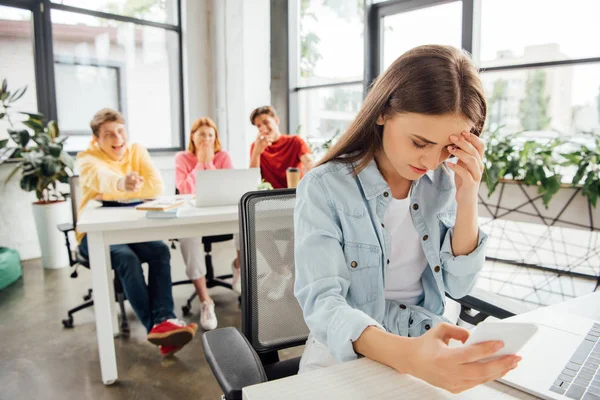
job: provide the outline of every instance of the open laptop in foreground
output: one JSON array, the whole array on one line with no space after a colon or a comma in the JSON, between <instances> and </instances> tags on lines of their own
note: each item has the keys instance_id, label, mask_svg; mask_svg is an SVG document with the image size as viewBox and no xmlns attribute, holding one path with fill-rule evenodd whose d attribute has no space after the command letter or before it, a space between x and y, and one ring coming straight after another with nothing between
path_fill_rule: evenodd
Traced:
<instances>
[{"instance_id":1,"label":"open laptop in foreground","mask_svg":"<svg viewBox=\"0 0 600 400\"><path fill-rule=\"evenodd\" d=\"M541 308L528 313L511 318L510 322L527 322L536 323L539 327L537 334L525 345L519 354L523 357L518 368L512 371L499 381L544 399L569 399L600 400L600 300L596 307L589 308L589 302L584 314L589 317L577 316L562 310L558 307Z\"/></svg>"},{"instance_id":2,"label":"open laptop in foreground","mask_svg":"<svg viewBox=\"0 0 600 400\"><path fill-rule=\"evenodd\" d=\"M241 198L245 193L252 191L256 191L261 182L260 168L251 168L249 169L227 169L201 170L196 172L196 194L195 203L196 207L208 207L238 205Z\"/></svg>"}]
</instances>

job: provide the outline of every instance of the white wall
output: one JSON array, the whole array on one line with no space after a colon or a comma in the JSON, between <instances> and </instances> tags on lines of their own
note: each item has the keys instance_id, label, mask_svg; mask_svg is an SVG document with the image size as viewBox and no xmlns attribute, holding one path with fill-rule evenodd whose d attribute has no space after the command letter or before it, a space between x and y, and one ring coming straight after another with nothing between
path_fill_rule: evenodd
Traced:
<instances>
[{"instance_id":1,"label":"white wall","mask_svg":"<svg viewBox=\"0 0 600 400\"><path fill-rule=\"evenodd\" d=\"M253 109L270 103L271 96L270 85L270 0L212 0L215 26L213 39L215 62L215 79L217 98L217 123L221 130L225 129L223 144L231 155L235 168L247 168L249 161L249 149L256 136L256 130L248 119Z\"/></svg>"},{"instance_id":2,"label":"white wall","mask_svg":"<svg viewBox=\"0 0 600 400\"><path fill-rule=\"evenodd\" d=\"M256 135L255 128L249 123L249 116L253 108L270 103L270 0L184 0L183 24L185 120L186 144L189 139L189 131L192 121L200 116L209 116L215 120L219 128L223 146L231 155L235 168L244 168L248 167L250 146ZM35 195L20 191L17 178L11 184L5 187L0 186L0 245L16 248L24 259L41 257L30 205ZM151 157L165 180L165 194L175 193L174 153L153 153ZM0 178L8 174L9 166L2 166Z\"/></svg>"}]
</instances>

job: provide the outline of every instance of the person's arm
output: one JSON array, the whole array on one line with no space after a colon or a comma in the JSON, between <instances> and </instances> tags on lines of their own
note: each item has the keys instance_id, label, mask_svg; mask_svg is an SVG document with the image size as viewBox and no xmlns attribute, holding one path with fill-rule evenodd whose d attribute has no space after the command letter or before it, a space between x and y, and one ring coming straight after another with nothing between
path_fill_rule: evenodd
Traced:
<instances>
[{"instance_id":1,"label":"person's arm","mask_svg":"<svg viewBox=\"0 0 600 400\"><path fill-rule=\"evenodd\" d=\"M420 337L412 338L397 336L373 327L368 327L353 344L355 351L369 358L393 368L398 372L412 375L433 385L447 390L453 393L458 393L484 383L501 378L512 369L516 368L521 357L514 355L509 355L492 361L484 362L479 361L492 355L503 347L503 343L498 341L491 341L460 348L450 348L448 345L450 338L464 343L469 336L469 331L464 328L445 323L440 323Z\"/></svg>"},{"instance_id":2,"label":"person's arm","mask_svg":"<svg viewBox=\"0 0 600 400\"><path fill-rule=\"evenodd\" d=\"M176 181L176 187L181 194L187 194L194 193L195 189L195 168L191 168L187 162L185 153L178 153L175 159L175 165L176 169L175 173Z\"/></svg>"},{"instance_id":3,"label":"person's arm","mask_svg":"<svg viewBox=\"0 0 600 400\"><path fill-rule=\"evenodd\" d=\"M302 164L304 174L308 173L314 166L314 160L309 146L301 137L297 136L296 138L300 143L299 158Z\"/></svg>"},{"instance_id":4,"label":"person's arm","mask_svg":"<svg viewBox=\"0 0 600 400\"><path fill-rule=\"evenodd\" d=\"M255 141L251 147L250 168L260 168L260 157L262 153L266 148L272 144L268 139L268 138L264 136L259 132Z\"/></svg>"},{"instance_id":5,"label":"person's arm","mask_svg":"<svg viewBox=\"0 0 600 400\"><path fill-rule=\"evenodd\" d=\"M219 169L233 169L233 166L231 158L227 152L223 150L221 150L220 155L221 153L219 164L217 167Z\"/></svg>"},{"instance_id":6,"label":"person's arm","mask_svg":"<svg viewBox=\"0 0 600 400\"><path fill-rule=\"evenodd\" d=\"M457 209L455 226L449 228L443 241L440 256L447 290L450 295L457 298L463 297L469 293L475 283L478 272L483 268L485 261L485 248L487 241L487 235L478 228L478 198L479 184L483 174L483 163L484 143L476 136L470 133L465 136L461 135L455 143L458 148L450 151L460 159L457 164L447 164L455 173Z\"/></svg>"},{"instance_id":7,"label":"person's arm","mask_svg":"<svg viewBox=\"0 0 600 400\"><path fill-rule=\"evenodd\" d=\"M139 145L134 145L132 146L138 146L139 167L140 171L137 172L145 179L139 191L131 192L131 198L153 198L164 193L164 184L160 173L153 164L148 150Z\"/></svg>"},{"instance_id":8,"label":"person's arm","mask_svg":"<svg viewBox=\"0 0 600 400\"><path fill-rule=\"evenodd\" d=\"M302 163L303 171L305 174L309 172L314 166L314 163L312 154L308 153L301 156L300 159Z\"/></svg>"},{"instance_id":9,"label":"person's arm","mask_svg":"<svg viewBox=\"0 0 600 400\"><path fill-rule=\"evenodd\" d=\"M260 158L261 152L255 151L256 149L256 143L251 144L250 159L250 163L249 167L252 168L260 168Z\"/></svg>"},{"instance_id":10,"label":"person's arm","mask_svg":"<svg viewBox=\"0 0 600 400\"><path fill-rule=\"evenodd\" d=\"M119 194L124 193L119 190L119 182L123 177L122 175L117 173L112 170L101 160L90 155L85 155L85 156L78 158L80 182L82 187L87 187L93 192L105 194Z\"/></svg>"}]
</instances>

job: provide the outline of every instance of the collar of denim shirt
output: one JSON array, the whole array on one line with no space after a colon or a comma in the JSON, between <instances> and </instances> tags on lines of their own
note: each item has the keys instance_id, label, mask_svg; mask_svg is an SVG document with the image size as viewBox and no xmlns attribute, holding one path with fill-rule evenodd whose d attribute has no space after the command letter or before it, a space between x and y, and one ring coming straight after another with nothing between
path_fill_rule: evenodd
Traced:
<instances>
[{"instance_id":1,"label":"collar of denim shirt","mask_svg":"<svg viewBox=\"0 0 600 400\"><path fill-rule=\"evenodd\" d=\"M363 170L358 173L358 178L365 194L366 199L370 200L380 195L384 192L390 190L389 186L378 168L377 164L373 158ZM425 173L423 177L418 180L412 183L418 186L418 182L424 177L426 177L433 182L435 170L430 170ZM356 164L352 166L356 169Z\"/></svg>"}]
</instances>

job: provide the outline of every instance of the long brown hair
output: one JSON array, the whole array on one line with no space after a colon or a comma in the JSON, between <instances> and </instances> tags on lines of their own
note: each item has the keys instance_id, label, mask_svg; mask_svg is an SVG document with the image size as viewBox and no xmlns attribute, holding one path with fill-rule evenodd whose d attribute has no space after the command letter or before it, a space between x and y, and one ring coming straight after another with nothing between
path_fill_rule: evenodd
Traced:
<instances>
[{"instance_id":1,"label":"long brown hair","mask_svg":"<svg viewBox=\"0 0 600 400\"><path fill-rule=\"evenodd\" d=\"M448 113L461 114L474 123L473 133L479 136L484 126L486 115L486 103L482 83L477 69L466 52L450 46L434 45L425 45L409 50L394 61L383 74L379 76L373 84L360 110L344 134L319 163L319 165L335 160L347 163L356 163L355 173L360 172L373 158L382 145L383 126L375 124L379 116L390 116L396 113L416 113L430 115L440 115Z\"/></svg>"},{"instance_id":2,"label":"long brown hair","mask_svg":"<svg viewBox=\"0 0 600 400\"><path fill-rule=\"evenodd\" d=\"M196 148L194 144L193 139L194 134L199 128L203 126L207 126L211 128L215 131L214 154L218 153L221 149L221 144L219 138L218 130L213 120L208 117L201 117L196 119L192 125L190 134L190 138L187 150L192 153L196 155Z\"/></svg>"}]
</instances>

